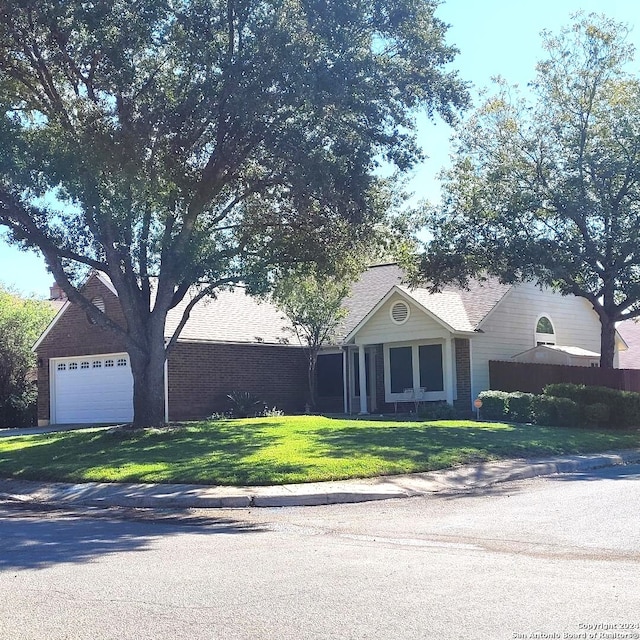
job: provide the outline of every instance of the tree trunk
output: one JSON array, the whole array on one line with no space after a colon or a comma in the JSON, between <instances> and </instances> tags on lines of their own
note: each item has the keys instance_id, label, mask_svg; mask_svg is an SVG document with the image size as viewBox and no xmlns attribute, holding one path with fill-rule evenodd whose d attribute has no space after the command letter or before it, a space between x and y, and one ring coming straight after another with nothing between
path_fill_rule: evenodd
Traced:
<instances>
[{"instance_id":1,"label":"tree trunk","mask_svg":"<svg viewBox=\"0 0 640 640\"><path fill-rule=\"evenodd\" d=\"M166 356L163 340L158 344L151 344L149 349L144 351L138 348L130 349L130 356L134 383L133 396L134 412L133 427L141 427L160 426L166 423L165 408L165 362Z\"/></svg>"},{"instance_id":2,"label":"tree trunk","mask_svg":"<svg viewBox=\"0 0 640 640\"><path fill-rule=\"evenodd\" d=\"M601 368L610 369L614 368L615 342L615 322L605 316L601 315L600 317L601 327L601 351L600 366Z\"/></svg>"}]
</instances>

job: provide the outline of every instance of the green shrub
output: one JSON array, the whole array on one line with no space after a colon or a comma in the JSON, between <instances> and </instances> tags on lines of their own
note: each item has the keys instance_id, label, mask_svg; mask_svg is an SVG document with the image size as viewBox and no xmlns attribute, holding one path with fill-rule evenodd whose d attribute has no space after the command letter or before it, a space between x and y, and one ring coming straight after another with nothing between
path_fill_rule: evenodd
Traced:
<instances>
[{"instance_id":1,"label":"green shrub","mask_svg":"<svg viewBox=\"0 0 640 640\"><path fill-rule=\"evenodd\" d=\"M234 417L240 418L255 417L263 412L266 408L266 404L256 396L250 392L244 391L236 391L228 394L227 396L231 404L231 410Z\"/></svg>"},{"instance_id":2,"label":"green shrub","mask_svg":"<svg viewBox=\"0 0 640 640\"><path fill-rule=\"evenodd\" d=\"M561 397L568 398L576 402L580 402L583 400L582 395L584 393L585 385L581 384L565 383L554 383L546 386L543 390L543 394L546 396Z\"/></svg>"},{"instance_id":3,"label":"green shrub","mask_svg":"<svg viewBox=\"0 0 640 640\"><path fill-rule=\"evenodd\" d=\"M482 418L488 420L503 420L507 418L507 401L509 394L503 391L488 390L480 393L478 397L483 403L481 410L480 410Z\"/></svg>"},{"instance_id":4,"label":"green shrub","mask_svg":"<svg viewBox=\"0 0 640 640\"><path fill-rule=\"evenodd\" d=\"M580 420L590 425L592 416L586 416L586 407L591 405L600 404L607 405L609 412L608 421L599 425L614 428L636 427L640 425L640 393L622 391L605 387L591 386L581 384L559 383L546 386L543 393L548 396L569 398L577 403L580 408Z\"/></svg>"},{"instance_id":5,"label":"green shrub","mask_svg":"<svg viewBox=\"0 0 640 640\"><path fill-rule=\"evenodd\" d=\"M428 402L420 405L418 409L418 416L425 420L449 420L457 418L457 413L454 407L446 402L439 402Z\"/></svg>"},{"instance_id":6,"label":"green shrub","mask_svg":"<svg viewBox=\"0 0 640 640\"><path fill-rule=\"evenodd\" d=\"M579 404L585 405L600 403L610 406L619 400L620 396L623 392L612 388L597 386L588 386L583 384L557 383L546 386L544 390L545 395L568 398Z\"/></svg>"},{"instance_id":7,"label":"green shrub","mask_svg":"<svg viewBox=\"0 0 640 640\"><path fill-rule=\"evenodd\" d=\"M10 395L6 398L0 398L0 428L9 427L28 427L37 425L37 389L33 385L20 392L16 392Z\"/></svg>"},{"instance_id":8,"label":"green shrub","mask_svg":"<svg viewBox=\"0 0 640 640\"><path fill-rule=\"evenodd\" d=\"M584 425L589 426L600 427L609 425L610 421L610 410L608 405L604 403L596 403L587 405L583 408L584 420Z\"/></svg>"},{"instance_id":9,"label":"green shrub","mask_svg":"<svg viewBox=\"0 0 640 640\"><path fill-rule=\"evenodd\" d=\"M569 398L544 395L538 395L533 398L531 404L531 414L532 422L539 425L550 426L562 426L571 427L576 425L579 415L579 409L578 404Z\"/></svg>"},{"instance_id":10,"label":"green shrub","mask_svg":"<svg viewBox=\"0 0 640 640\"><path fill-rule=\"evenodd\" d=\"M620 421L615 425L613 415L611 418L611 425L614 429L616 426L623 427L640 427L640 393L623 391L620 398L618 410L614 414Z\"/></svg>"},{"instance_id":11,"label":"green shrub","mask_svg":"<svg viewBox=\"0 0 640 640\"><path fill-rule=\"evenodd\" d=\"M509 420L515 422L531 422L531 403L535 395L522 392L509 392L490 390L479 393L479 397L482 401L481 415L484 419L493 420Z\"/></svg>"},{"instance_id":12,"label":"green shrub","mask_svg":"<svg viewBox=\"0 0 640 640\"><path fill-rule=\"evenodd\" d=\"M510 420L514 422L526 423L531 421L531 404L535 394L520 392L514 392L509 394L506 400L507 415Z\"/></svg>"}]
</instances>

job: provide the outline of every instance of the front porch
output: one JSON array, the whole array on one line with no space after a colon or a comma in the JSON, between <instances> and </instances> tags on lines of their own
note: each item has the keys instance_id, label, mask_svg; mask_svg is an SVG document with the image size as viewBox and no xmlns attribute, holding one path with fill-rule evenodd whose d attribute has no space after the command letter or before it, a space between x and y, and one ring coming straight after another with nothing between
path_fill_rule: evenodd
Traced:
<instances>
[{"instance_id":1,"label":"front porch","mask_svg":"<svg viewBox=\"0 0 640 640\"><path fill-rule=\"evenodd\" d=\"M323 411L365 415L373 413L415 413L421 404L432 402L445 402L467 412L472 406L470 373L469 340L462 337L438 340L360 345L348 345L339 350L326 351L318 357L318 410Z\"/></svg>"}]
</instances>

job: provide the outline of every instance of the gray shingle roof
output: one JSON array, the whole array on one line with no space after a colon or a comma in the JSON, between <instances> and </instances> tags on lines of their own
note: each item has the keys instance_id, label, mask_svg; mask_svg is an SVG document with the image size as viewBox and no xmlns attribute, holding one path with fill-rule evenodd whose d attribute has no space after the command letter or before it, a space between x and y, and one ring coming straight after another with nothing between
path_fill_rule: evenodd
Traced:
<instances>
[{"instance_id":1,"label":"gray shingle roof","mask_svg":"<svg viewBox=\"0 0 640 640\"><path fill-rule=\"evenodd\" d=\"M441 293L431 294L424 288L411 289L402 284L403 272L396 263L372 266L353 284L350 296L345 301L344 305L348 311L341 334L345 336L352 331L395 285L418 303L440 318L455 331L474 331L481 321L509 290L510 286L501 284L495 279L489 279L485 282L472 282L468 290L452 286L444 287ZM243 287L238 286L231 290L219 291L216 299L205 299L194 306L189 319L181 333L180 339L185 341L281 344L285 343L299 344L289 322L274 304L266 300L260 300L246 294ZM177 307L169 312L165 332L166 338L172 335L190 299L189 294Z\"/></svg>"},{"instance_id":2,"label":"gray shingle roof","mask_svg":"<svg viewBox=\"0 0 640 640\"><path fill-rule=\"evenodd\" d=\"M440 292L433 294L423 287L411 288L402 284L403 271L395 264L372 266L353 287L351 295L344 304L350 312L345 325L345 335L350 333L382 298L386 296L392 287L396 286L420 305L441 319L455 331L475 331L480 323L510 289L512 285L501 284L497 278L488 278L484 281L473 281L469 283L469 289L465 289L452 285L444 286Z\"/></svg>"},{"instance_id":3,"label":"gray shingle roof","mask_svg":"<svg viewBox=\"0 0 640 640\"><path fill-rule=\"evenodd\" d=\"M397 264L387 264L372 266L364 272L358 281L353 284L350 295L345 299L344 306L348 312L344 325L343 332L346 337L358 324L389 291L393 286L398 285L402 282L403 272Z\"/></svg>"},{"instance_id":4,"label":"gray shingle roof","mask_svg":"<svg viewBox=\"0 0 640 640\"><path fill-rule=\"evenodd\" d=\"M223 290L218 293L216 299L205 299L196 304L191 312L190 317L180 335L180 340L189 341L281 344L288 341L292 344L299 344L282 312L268 301L261 301L254 297L247 295L243 287L236 287L232 290ZM190 300L188 295L177 307L169 312L165 332L168 338L176 328L184 310Z\"/></svg>"}]
</instances>

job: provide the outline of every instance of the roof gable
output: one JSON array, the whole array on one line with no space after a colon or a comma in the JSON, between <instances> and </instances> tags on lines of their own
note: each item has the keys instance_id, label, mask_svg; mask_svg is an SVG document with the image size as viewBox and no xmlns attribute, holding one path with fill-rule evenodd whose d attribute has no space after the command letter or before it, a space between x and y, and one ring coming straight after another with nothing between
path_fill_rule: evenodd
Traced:
<instances>
[{"instance_id":1,"label":"roof gable","mask_svg":"<svg viewBox=\"0 0 640 640\"><path fill-rule=\"evenodd\" d=\"M63 300L52 300L48 302L54 307L58 309L57 313L32 347L34 353L46 339L61 319L74 305L67 299ZM92 272L85 280L79 288L81 290L89 286L93 287L97 287L99 295L107 295L111 294L117 297L117 292L107 277L97 272Z\"/></svg>"},{"instance_id":2,"label":"roof gable","mask_svg":"<svg viewBox=\"0 0 640 640\"><path fill-rule=\"evenodd\" d=\"M412 288L402 284L403 272L396 264L370 268L353 287L351 295L346 301L345 306L349 312L344 331L345 341L349 341L373 316L394 292L400 292L429 316L453 333L465 333L479 330L481 323L514 286L500 283L497 278L489 278L471 281L467 289L451 285L443 287L439 293L432 293L425 287Z\"/></svg>"},{"instance_id":3,"label":"roof gable","mask_svg":"<svg viewBox=\"0 0 640 640\"><path fill-rule=\"evenodd\" d=\"M387 293L361 320L344 338L344 342L351 342L355 337L374 317L378 316L379 313L391 299L399 297L410 303L410 306L418 309L432 320L439 326L450 332L454 332L456 330L445 322L437 315L433 313L412 296L408 294L404 287L394 285Z\"/></svg>"}]
</instances>

